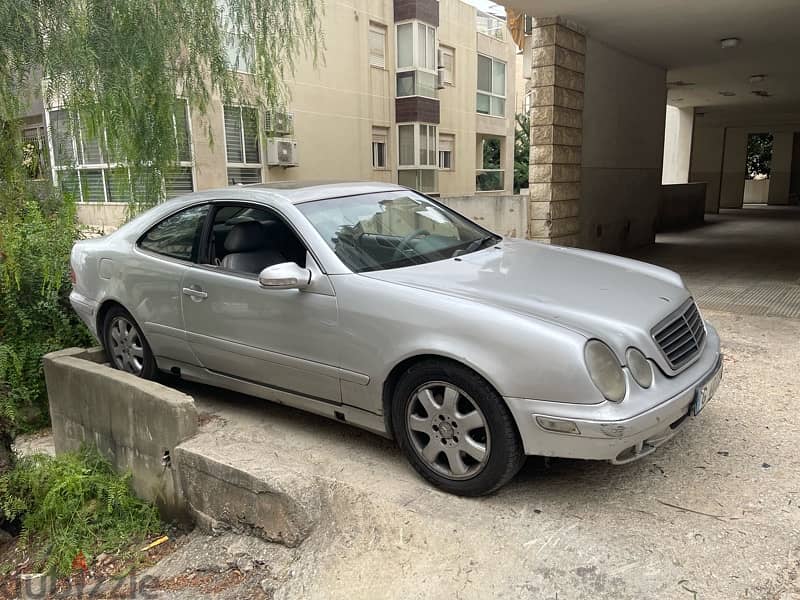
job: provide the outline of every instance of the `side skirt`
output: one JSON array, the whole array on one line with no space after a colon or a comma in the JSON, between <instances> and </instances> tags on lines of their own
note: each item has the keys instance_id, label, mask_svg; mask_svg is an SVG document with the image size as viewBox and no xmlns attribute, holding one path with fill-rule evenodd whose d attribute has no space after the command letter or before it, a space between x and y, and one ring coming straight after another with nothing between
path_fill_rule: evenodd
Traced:
<instances>
[{"instance_id":1,"label":"side skirt","mask_svg":"<svg viewBox=\"0 0 800 600\"><path fill-rule=\"evenodd\" d=\"M160 369L168 372L174 369L179 369L181 379L210 385L257 397L280 404L292 407L335 420L344 422L380 435L385 438L392 439L386 428L383 416L344 404L336 404L283 390L268 387L234 377L210 371L202 367L164 358L159 356L157 360Z\"/></svg>"}]
</instances>

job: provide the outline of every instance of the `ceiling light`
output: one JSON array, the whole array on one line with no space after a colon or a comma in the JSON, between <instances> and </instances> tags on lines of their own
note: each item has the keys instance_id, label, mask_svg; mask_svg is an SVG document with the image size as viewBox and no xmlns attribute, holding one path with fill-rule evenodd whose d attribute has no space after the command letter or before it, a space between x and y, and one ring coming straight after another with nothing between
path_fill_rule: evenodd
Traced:
<instances>
[{"instance_id":1,"label":"ceiling light","mask_svg":"<svg viewBox=\"0 0 800 600\"><path fill-rule=\"evenodd\" d=\"M667 83L667 87L683 87L692 86L696 84L693 82L689 82L682 80L678 80L676 81L668 81Z\"/></svg>"},{"instance_id":2,"label":"ceiling light","mask_svg":"<svg viewBox=\"0 0 800 600\"><path fill-rule=\"evenodd\" d=\"M731 97L736 95L735 92L729 91L718 91L719 95L727 97Z\"/></svg>"},{"instance_id":3,"label":"ceiling light","mask_svg":"<svg viewBox=\"0 0 800 600\"><path fill-rule=\"evenodd\" d=\"M765 97L770 97L771 95L768 91L764 90L753 90L751 93L757 96L767 98Z\"/></svg>"},{"instance_id":4,"label":"ceiling light","mask_svg":"<svg viewBox=\"0 0 800 600\"><path fill-rule=\"evenodd\" d=\"M720 40L720 44L722 49L732 48L737 47L740 43L741 39L734 37L726 38Z\"/></svg>"},{"instance_id":5,"label":"ceiling light","mask_svg":"<svg viewBox=\"0 0 800 600\"><path fill-rule=\"evenodd\" d=\"M752 84L759 83L765 80L766 79L766 75L762 74L754 74L749 77L749 82Z\"/></svg>"}]
</instances>

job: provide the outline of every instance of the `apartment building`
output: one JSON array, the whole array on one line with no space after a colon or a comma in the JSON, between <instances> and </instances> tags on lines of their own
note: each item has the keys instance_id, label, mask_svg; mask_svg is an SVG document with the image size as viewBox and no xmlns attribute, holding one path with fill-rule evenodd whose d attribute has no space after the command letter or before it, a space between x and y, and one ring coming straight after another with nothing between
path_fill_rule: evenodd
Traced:
<instances>
[{"instance_id":1,"label":"apartment building","mask_svg":"<svg viewBox=\"0 0 800 600\"><path fill-rule=\"evenodd\" d=\"M284 110L265 113L243 103L227 106L215 98L204 116L194 114L185 103L176 98L174 124L180 152L178 168L165 179L165 197L228 185L287 180L352 179L396 182L440 197L461 197L479 194L510 194L513 186L513 158L516 50L503 22L459 0L333 0L326 3L324 26L325 49L323 61L315 67L310 60L299 60L290 88L290 97ZM43 118L53 178L80 197L79 215L85 223L110 227L121 221L131 188L123 165L111 162L99 141L89 139L80 126L71 135L64 112L55 106ZM230 66L248 77L247 54L231 44Z\"/></svg>"}]
</instances>

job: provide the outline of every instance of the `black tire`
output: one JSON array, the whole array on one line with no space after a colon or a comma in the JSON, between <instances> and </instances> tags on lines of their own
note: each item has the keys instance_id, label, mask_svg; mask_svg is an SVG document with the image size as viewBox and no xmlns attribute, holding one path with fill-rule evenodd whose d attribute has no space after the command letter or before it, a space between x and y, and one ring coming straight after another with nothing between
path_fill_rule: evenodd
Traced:
<instances>
[{"instance_id":1,"label":"black tire","mask_svg":"<svg viewBox=\"0 0 800 600\"><path fill-rule=\"evenodd\" d=\"M432 359L414 365L401 375L394 390L392 406L392 424L399 445L408 460L417 472L432 484L446 492L463 496L478 496L490 494L509 482L517 473L525 462L525 455L516 425L503 399L487 381L466 367L446 360ZM478 461L459 449L454 432L459 435L458 430L445 424L449 418L441 414L429 415L431 422L443 426L437 431L423 432L419 429L411 430L409 423L416 418L420 424L428 418L414 411L420 411L419 393L426 394L429 389L434 397L434 408L437 401L436 390L440 388L442 399L447 389L459 392L457 403L469 402L467 410L474 406L484 425L471 431L483 438L484 458ZM453 444L462 468L467 458L475 461L467 467L476 471L473 476L469 470L456 480L454 470L450 467L451 455L446 454L447 444ZM423 451L428 451L427 444L436 441L444 446L432 463L423 456ZM452 422L457 425L457 420L464 417L459 408L456 416ZM437 452L439 446L435 445L430 452ZM435 441L430 435L438 436ZM443 427L448 428L445 434Z\"/></svg>"},{"instance_id":2,"label":"black tire","mask_svg":"<svg viewBox=\"0 0 800 600\"><path fill-rule=\"evenodd\" d=\"M149 380L154 380L159 372L151 348L138 324L128 311L118 305L110 308L103 318L102 340L105 351L110 364L115 368ZM114 350L120 347L113 337L112 329L116 329L124 322L136 331L134 338L139 340L140 344L129 344L121 350L124 354L120 354ZM137 371L131 367L134 362L141 363L141 369ZM133 355L141 353L141 357Z\"/></svg>"}]
</instances>

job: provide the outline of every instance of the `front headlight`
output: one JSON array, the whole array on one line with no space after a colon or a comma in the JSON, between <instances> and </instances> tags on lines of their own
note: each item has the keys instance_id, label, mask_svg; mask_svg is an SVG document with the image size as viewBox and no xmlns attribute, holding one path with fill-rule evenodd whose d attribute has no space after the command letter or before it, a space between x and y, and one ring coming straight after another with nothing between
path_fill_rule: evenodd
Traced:
<instances>
[{"instance_id":1,"label":"front headlight","mask_svg":"<svg viewBox=\"0 0 800 600\"><path fill-rule=\"evenodd\" d=\"M653 380L653 371L650 363L640 350L632 347L627 350L626 355L627 365L635 381L643 388L649 388Z\"/></svg>"},{"instance_id":2,"label":"front headlight","mask_svg":"<svg viewBox=\"0 0 800 600\"><path fill-rule=\"evenodd\" d=\"M598 340L590 340L585 347L585 361L590 377L595 385L605 398L614 402L619 402L624 399L626 392L626 382L623 370L613 351L605 344Z\"/></svg>"}]
</instances>

